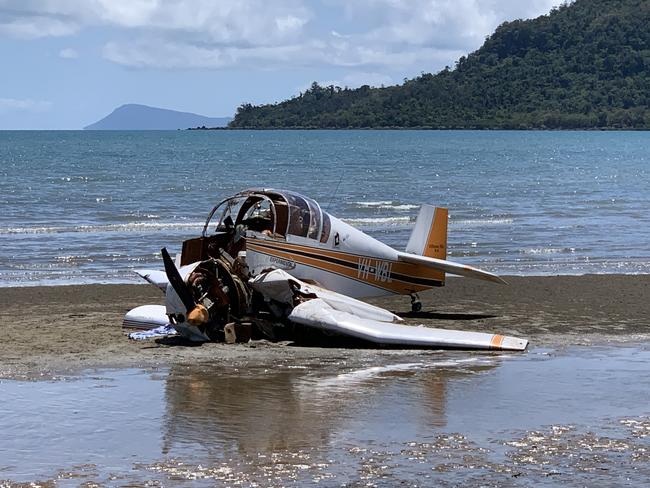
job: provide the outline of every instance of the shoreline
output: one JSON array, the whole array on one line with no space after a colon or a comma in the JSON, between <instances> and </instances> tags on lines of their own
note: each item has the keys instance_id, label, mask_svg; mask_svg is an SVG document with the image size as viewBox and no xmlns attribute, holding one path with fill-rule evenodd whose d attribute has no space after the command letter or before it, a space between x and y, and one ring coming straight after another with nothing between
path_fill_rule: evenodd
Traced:
<instances>
[{"instance_id":1,"label":"shoreline","mask_svg":"<svg viewBox=\"0 0 650 488\"><path fill-rule=\"evenodd\" d=\"M269 127L190 127L183 129L169 129L167 130L200 131L484 131L501 131L524 132L536 131L545 132L560 132L564 131L571 132L621 132L625 131L636 132L646 132L650 131L650 127L598 127L561 128L539 127L506 128L502 127L482 127L464 128L442 127L414 126L410 127L398 126L372 127L327 127L313 126Z\"/></svg>"},{"instance_id":2,"label":"shoreline","mask_svg":"<svg viewBox=\"0 0 650 488\"><path fill-rule=\"evenodd\" d=\"M121 326L123 315L130 309L143 304L163 304L164 296L154 286L143 284L95 284L15 287L0 288L0 329L4 338L0 345L0 379L49 379L90 369L135 368L156 368L179 364L209 363L247 366L304 358L334 358L383 354L391 350L293 347L286 343L271 343L264 341L233 345L208 343L198 346L171 345L152 341L130 341ZM367 300L404 316L407 324L498 333L528 338L531 348L563 348L571 346L640 342L650 340L650 275L581 275L577 276L505 276L509 287L460 278L449 278L447 286L422 293L423 312L411 314L409 297L397 296Z\"/></svg>"},{"instance_id":3,"label":"shoreline","mask_svg":"<svg viewBox=\"0 0 650 488\"><path fill-rule=\"evenodd\" d=\"M134 273L133 277L127 280L105 281L87 281L79 280L43 282L0 282L0 295L3 290L16 289L51 288L74 286L152 286ZM579 273L559 274L555 273L527 274L501 274L498 270L490 269L489 271L497 274L508 281L513 278L519 279L538 278L561 278L604 277L608 276L623 277L627 277L650 276L650 273L636 272L619 272L613 273L609 272L595 273ZM446 279L447 283L457 279L463 279L462 277L449 275ZM371 301L376 299L367 299Z\"/></svg>"}]
</instances>

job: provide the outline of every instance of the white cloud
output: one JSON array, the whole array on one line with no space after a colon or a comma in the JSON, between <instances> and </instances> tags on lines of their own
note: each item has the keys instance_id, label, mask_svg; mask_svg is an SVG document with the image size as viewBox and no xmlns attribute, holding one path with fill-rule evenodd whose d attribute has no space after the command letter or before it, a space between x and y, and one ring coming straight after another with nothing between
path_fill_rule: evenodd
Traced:
<instances>
[{"instance_id":1,"label":"white cloud","mask_svg":"<svg viewBox=\"0 0 650 488\"><path fill-rule=\"evenodd\" d=\"M373 12L377 19L374 25L360 36L368 42L377 42L395 45L420 46L434 46L438 48L459 49L476 49L480 44L486 35L490 34L502 21L515 19L535 17L548 12L554 6L560 4L561 0L531 0L524 2L516 0L357 0L350 2L343 0L329 0L335 4L340 3L349 18L361 18L369 12Z\"/></svg>"},{"instance_id":2,"label":"white cloud","mask_svg":"<svg viewBox=\"0 0 650 488\"><path fill-rule=\"evenodd\" d=\"M231 2L208 0L5 0L0 0L0 32L10 36L24 38L68 35L75 33L80 29L104 26L138 34L149 33L198 43L237 43L265 45L283 42L300 32L310 17L309 10L298 0L277 0L273 2L262 0L239 0ZM50 25L44 26L45 20Z\"/></svg>"},{"instance_id":3,"label":"white cloud","mask_svg":"<svg viewBox=\"0 0 650 488\"><path fill-rule=\"evenodd\" d=\"M78 52L72 48L66 48L61 50L60 50L58 54L60 58L69 59L77 59L79 56Z\"/></svg>"},{"instance_id":4,"label":"white cloud","mask_svg":"<svg viewBox=\"0 0 650 488\"><path fill-rule=\"evenodd\" d=\"M358 71L354 71L346 74L341 79L336 79L318 80L317 82L319 85L324 87L333 86L353 88L357 88L363 85L368 85L374 87L386 86L395 84L395 81L389 76L382 73ZM295 93L303 92L311 87L312 82L311 82L296 87Z\"/></svg>"},{"instance_id":5,"label":"white cloud","mask_svg":"<svg viewBox=\"0 0 650 488\"><path fill-rule=\"evenodd\" d=\"M110 61L130 67L174 69L179 68L202 68L213 69L234 66L242 66L262 68L268 68L272 66L292 64L294 65L318 63L326 63L321 46L317 43L306 44L290 44L275 46L250 46L246 47L230 46L201 46L183 42L171 42L160 39L149 39L143 38L133 42L108 42L104 48L103 56Z\"/></svg>"},{"instance_id":6,"label":"white cloud","mask_svg":"<svg viewBox=\"0 0 650 488\"><path fill-rule=\"evenodd\" d=\"M35 16L37 17L21 18L12 19L8 21L0 23L0 34L18 39L34 39L46 37L55 37L71 35L78 31L78 27L74 22L64 21L54 18Z\"/></svg>"},{"instance_id":7,"label":"white cloud","mask_svg":"<svg viewBox=\"0 0 650 488\"><path fill-rule=\"evenodd\" d=\"M283 17L279 17L275 19L276 26L277 26L280 32L298 31L304 26L307 21L307 18L300 18L292 15L288 15Z\"/></svg>"},{"instance_id":8,"label":"white cloud","mask_svg":"<svg viewBox=\"0 0 650 488\"><path fill-rule=\"evenodd\" d=\"M52 104L50 101L40 101L28 99L0 98L0 112L18 111L37 112L43 112L49 110Z\"/></svg>"},{"instance_id":9,"label":"white cloud","mask_svg":"<svg viewBox=\"0 0 650 488\"><path fill-rule=\"evenodd\" d=\"M187 0L0 0L0 34L26 39L71 35L86 29L107 27L112 39L104 45L103 55L107 60L130 67L173 69L193 68L218 69L229 67L255 67L263 69L326 65L352 68L360 72L436 70L479 46L498 24L508 19L533 17L547 12L562 0L364 0L274 0L239 0L235 1Z\"/></svg>"},{"instance_id":10,"label":"white cloud","mask_svg":"<svg viewBox=\"0 0 650 488\"><path fill-rule=\"evenodd\" d=\"M326 65L353 68L375 68L389 66L394 69L401 69L415 64L426 65L432 63L442 66L451 59L459 58L465 51L453 51L422 47L412 47L408 52L390 51L384 46L373 47L346 42L327 42L316 40L299 43L270 46L242 46L196 45L191 43L166 40L162 38L142 38L136 41L122 42L110 42L105 45L103 55L106 59L115 63L134 68L191 69L216 69L236 66L240 67L264 69L274 69L280 66L305 67L319 65Z\"/></svg>"}]
</instances>

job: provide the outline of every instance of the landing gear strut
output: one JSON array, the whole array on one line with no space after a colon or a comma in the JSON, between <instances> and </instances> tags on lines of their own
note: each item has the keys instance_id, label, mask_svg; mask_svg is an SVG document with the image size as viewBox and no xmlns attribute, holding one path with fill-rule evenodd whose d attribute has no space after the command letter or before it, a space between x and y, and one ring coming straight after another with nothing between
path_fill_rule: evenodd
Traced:
<instances>
[{"instance_id":1,"label":"landing gear strut","mask_svg":"<svg viewBox=\"0 0 650 488\"><path fill-rule=\"evenodd\" d=\"M409 296L411 296L411 306L412 312L420 312L422 308L422 304L417 293L413 293Z\"/></svg>"}]
</instances>

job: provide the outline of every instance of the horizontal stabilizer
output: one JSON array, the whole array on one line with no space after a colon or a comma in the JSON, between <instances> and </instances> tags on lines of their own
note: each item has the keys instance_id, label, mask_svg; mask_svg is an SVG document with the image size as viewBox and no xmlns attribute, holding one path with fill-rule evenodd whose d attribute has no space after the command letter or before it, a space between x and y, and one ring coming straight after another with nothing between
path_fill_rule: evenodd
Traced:
<instances>
[{"instance_id":1,"label":"horizontal stabilizer","mask_svg":"<svg viewBox=\"0 0 650 488\"><path fill-rule=\"evenodd\" d=\"M385 345L408 347L431 347L448 348L522 351L526 349L528 340L495 334L430 328L421 326L411 326L364 319L347 312L336 310L320 299L312 299L297 305L289 316L289 320L304 325L340 335L353 337L378 344Z\"/></svg>"},{"instance_id":2,"label":"horizontal stabilizer","mask_svg":"<svg viewBox=\"0 0 650 488\"><path fill-rule=\"evenodd\" d=\"M504 284L508 283L497 275L473 267L450 261L400 252L397 260L434 269L447 273Z\"/></svg>"}]
</instances>

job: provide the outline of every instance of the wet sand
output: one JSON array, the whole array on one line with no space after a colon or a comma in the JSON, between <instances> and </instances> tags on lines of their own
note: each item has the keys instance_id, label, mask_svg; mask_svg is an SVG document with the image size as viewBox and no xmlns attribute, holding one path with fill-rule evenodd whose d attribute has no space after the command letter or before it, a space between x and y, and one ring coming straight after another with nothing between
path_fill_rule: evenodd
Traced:
<instances>
[{"instance_id":1,"label":"wet sand","mask_svg":"<svg viewBox=\"0 0 650 488\"><path fill-rule=\"evenodd\" d=\"M162 344L152 341L129 341L120 325L124 313L137 305L163 303L163 295L154 287L147 285L88 285L76 286L0 288L0 378L30 379L51 377L90 368L157 367L205 362L220 362L243 365L276 359L341 356L341 350L290 346L283 343L256 342L246 345L206 344L194 347ZM492 332L529 338L531 348L544 347L560 348L575 345L606 344L613 342L640 342L650 338L650 275L588 275L582 276L528 277L507 277L509 287L457 278L448 279L447 286L422 293L423 312L412 314L408 297L394 297L370 300L405 317L409 323L435 327Z\"/></svg>"},{"instance_id":2,"label":"wet sand","mask_svg":"<svg viewBox=\"0 0 650 488\"><path fill-rule=\"evenodd\" d=\"M410 323L468 330L500 332L529 338L528 353L416 351L295 347L287 343L174 345L151 341L129 341L121 327L123 313L139 304L163 302L163 294L148 285L105 285L0 289L1 320L0 379L61 379L62 381L0 381L0 395L3 399L0 486L368 486L642 486L650 475L650 413L646 399L650 384L646 369L650 358L650 276L597 276L571 277L510 277L508 287L450 278L446 287L423 294L424 312L411 314L407 296L372 301L405 316Z\"/></svg>"}]
</instances>

